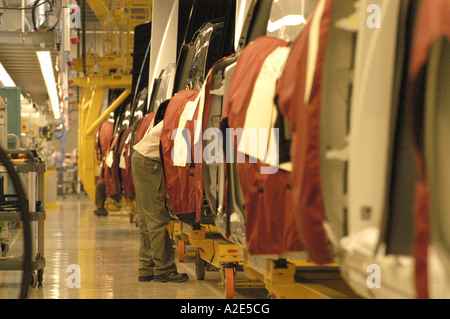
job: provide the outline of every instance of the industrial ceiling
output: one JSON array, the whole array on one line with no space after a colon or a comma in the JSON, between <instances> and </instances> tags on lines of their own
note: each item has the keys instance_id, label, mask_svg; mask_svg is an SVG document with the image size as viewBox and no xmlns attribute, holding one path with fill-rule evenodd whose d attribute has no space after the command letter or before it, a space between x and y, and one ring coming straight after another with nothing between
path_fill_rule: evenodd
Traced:
<instances>
[{"instance_id":1,"label":"industrial ceiling","mask_svg":"<svg viewBox=\"0 0 450 319\"><path fill-rule=\"evenodd\" d=\"M56 48L57 38L56 32L51 31L39 32L27 32L23 34L21 31L6 31L4 27L0 29L0 47L0 61L17 86L21 87L22 93L25 96L30 95L35 103L40 104L46 103L47 99L47 91L36 54L37 50L49 50L52 54L53 64L56 60L57 50ZM86 31L101 31L102 27L89 5L86 5ZM0 19L0 26L1 28L2 19ZM6 10L0 13L0 17Z\"/></svg>"}]
</instances>

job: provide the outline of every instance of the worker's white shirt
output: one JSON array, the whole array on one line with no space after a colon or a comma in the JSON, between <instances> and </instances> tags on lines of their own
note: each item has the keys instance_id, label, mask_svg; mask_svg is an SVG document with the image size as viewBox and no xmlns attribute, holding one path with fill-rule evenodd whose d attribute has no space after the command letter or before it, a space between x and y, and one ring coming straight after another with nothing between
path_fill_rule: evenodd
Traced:
<instances>
[{"instance_id":1,"label":"worker's white shirt","mask_svg":"<svg viewBox=\"0 0 450 319\"><path fill-rule=\"evenodd\" d=\"M134 146L134 150L140 154L148 158L156 160L160 160L159 143L160 145L160 136L162 129L163 125L163 121L159 122L155 127L154 125L154 119L150 125L144 137Z\"/></svg>"}]
</instances>

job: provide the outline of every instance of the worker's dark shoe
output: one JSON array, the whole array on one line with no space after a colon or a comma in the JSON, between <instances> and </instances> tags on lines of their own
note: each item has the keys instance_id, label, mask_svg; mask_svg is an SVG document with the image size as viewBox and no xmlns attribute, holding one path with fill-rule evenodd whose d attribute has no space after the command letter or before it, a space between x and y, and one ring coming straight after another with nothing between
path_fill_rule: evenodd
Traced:
<instances>
[{"instance_id":1,"label":"worker's dark shoe","mask_svg":"<svg viewBox=\"0 0 450 319\"><path fill-rule=\"evenodd\" d=\"M96 209L94 212L95 215L100 217L101 216L106 216L108 215L108 211L105 209Z\"/></svg>"},{"instance_id":2,"label":"worker's dark shoe","mask_svg":"<svg viewBox=\"0 0 450 319\"><path fill-rule=\"evenodd\" d=\"M175 271L160 275L155 275L153 280L157 282L170 282L179 283L184 282L189 280L189 278L187 274L185 273L179 273Z\"/></svg>"},{"instance_id":3,"label":"worker's dark shoe","mask_svg":"<svg viewBox=\"0 0 450 319\"><path fill-rule=\"evenodd\" d=\"M152 275L148 275L150 276L139 276L139 278L138 278L140 282L148 282L153 280L154 278L154 276Z\"/></svg>"}]
</instances>

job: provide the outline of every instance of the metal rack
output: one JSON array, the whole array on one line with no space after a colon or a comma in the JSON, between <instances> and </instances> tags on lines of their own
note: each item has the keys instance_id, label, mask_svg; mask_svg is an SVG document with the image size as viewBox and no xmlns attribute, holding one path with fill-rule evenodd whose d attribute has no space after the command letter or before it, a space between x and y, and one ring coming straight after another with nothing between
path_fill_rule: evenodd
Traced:
<instances>
[{"instance_id":1,"label":"metal rack","mask_svg":"<svg viewBox=\"0 0 450 319\"><path fill-rule=\"evenodd\" d=\"M32 238L32 276L30 280L30 287L35 287L42 284L45 264L44 251L44 240L45 226L44 222L46 217L45 211L43 205L44 202L45 164L35 151L29 150L8 150L7 152L15 169L18 174L23 176L24 186L27 196L31 224ZM23 270L23 256L4 256L0 258L0 271L15 270ZM6 210L0 210L0 221L21 221L21 213L13 208ZM7 174L6 168L0 164L0 174Z\"/></svg>"}]
</instances>

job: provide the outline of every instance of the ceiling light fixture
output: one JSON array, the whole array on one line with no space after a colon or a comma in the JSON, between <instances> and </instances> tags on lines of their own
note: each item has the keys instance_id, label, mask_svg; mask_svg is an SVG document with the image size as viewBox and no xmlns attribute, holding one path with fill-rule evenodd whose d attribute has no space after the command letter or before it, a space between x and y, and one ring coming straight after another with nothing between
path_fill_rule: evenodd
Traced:
<instances>
[{"instance_id":1,"label":"ceiling light fixture","mask_svg":"<svg viewBox=\"0 0 450 319\"><path fill-rule=\"evenodd\" d=\"M0 64L0 81L1 81L3 86L8 87L15 87L16 85L1 63Z\"/></svg>"},{"instance_id":2,"label":"ceiling light fixture","mask_svg":"<svg viewBox=\"0 0 450 319\"><path fill-rule=\"evenodd\" d=\"M0 64L0 81L3 87L15 87L17 86L8 73L1 63ZM20 98L22 101L25 100L24 96L21 94Z\"/></svg>"},{"instance_id":3,"label":"ceiling light fixture","mask_svg":"<svg viewBox=\"0 0 450 319\"><path fill-rule=\"evenodd\" d=\"M41 69L47 89L53 114L55 119L60 119L61 117L59 105L59 100L56 85L51 57L50 51L37 51L36 54L37 54Z\"/></svg>"}]
</instances>

